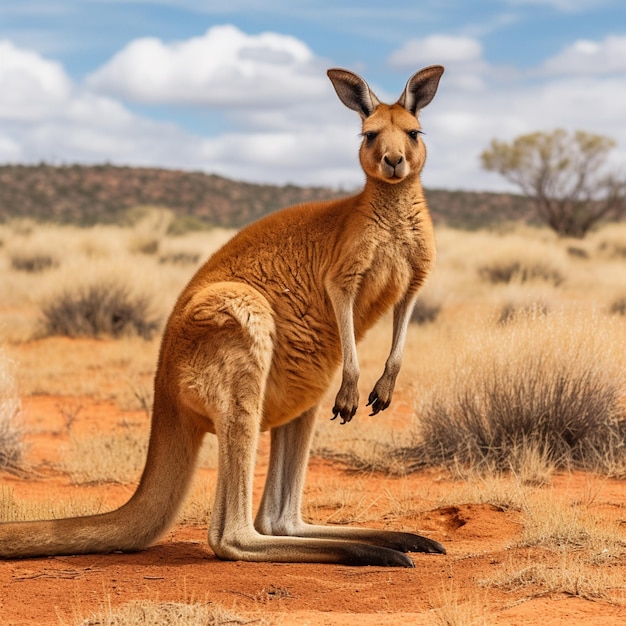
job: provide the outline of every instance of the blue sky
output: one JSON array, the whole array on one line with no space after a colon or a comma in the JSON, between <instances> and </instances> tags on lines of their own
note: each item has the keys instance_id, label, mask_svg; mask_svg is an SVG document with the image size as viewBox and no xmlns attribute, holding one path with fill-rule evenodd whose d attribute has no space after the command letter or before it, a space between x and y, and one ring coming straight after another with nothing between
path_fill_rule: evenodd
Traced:
<instances>
[{"instance_id":1,"label":"blue sky","mask_svg":"<svg viewBox=\"0 0 626 626\"><path fill-rule=\"evenodd\" d=\"M392 3L327 0L229 0L214 1L168 0L128 2L119 0L1 0L0 5L0 163L110 163L200 170L258 182L313 184L354 187L363 180L356 157L360 119L338 102L324 71L329 67L345 67L361 74L382 100L396 100L410 75L425 65L440 63L447 67L437 98L420 115L430 155L423 176L426 187L507 190L505 180L480 168L479 155L492 138L510 139L522 133L561 127L607 134L619 142L610 162L613 168L626 168L626 4L619 0L412 0L398 0Z\"/></svg>"}]
</instances>

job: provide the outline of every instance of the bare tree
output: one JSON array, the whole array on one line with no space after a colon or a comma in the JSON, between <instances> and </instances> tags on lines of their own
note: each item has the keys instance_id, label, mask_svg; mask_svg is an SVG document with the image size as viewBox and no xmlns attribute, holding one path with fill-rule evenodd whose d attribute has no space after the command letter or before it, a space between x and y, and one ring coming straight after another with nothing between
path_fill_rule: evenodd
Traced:
<instances>
[{"instance_id":1,"label":"bare tree","mask_svg":"<svg viewBox=\"0 0 626 626\"><path fill-rule=\"evenodd\" d=\"M614 148L615 143L611 138L580 131L569 134L564 130L558 129L551 132L538 132L520 136L508 143L494 139L481 156L483 168L500 173L508 180L518 185L526 196L533 201L540 216L551 228L561 235L582 238L595 223L603 218L622 215L626 208L625 196L626 180L608 173L605 166L609 152Z\"/></svg>"}]
</instances>

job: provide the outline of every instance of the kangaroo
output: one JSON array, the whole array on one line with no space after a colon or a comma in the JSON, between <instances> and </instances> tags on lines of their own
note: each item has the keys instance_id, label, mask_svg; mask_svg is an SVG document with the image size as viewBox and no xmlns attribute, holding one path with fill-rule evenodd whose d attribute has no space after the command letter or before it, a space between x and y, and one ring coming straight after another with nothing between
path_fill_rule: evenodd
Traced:
<instances>
[{"instance_id":1,"label":"kangaroo","mask_svg":"<svg viewBox=\"0 0 626 626\"><path fill-rule=\"evenodd\" d=\"M342 381L331 414L343 423L351 421L359 405L357 342L383 313L393 308L392 346L382 374L367 399L373 416L389 407L400 364L409 321L417 293L433 265L435 251L432 225L419 177L426 157L417 115L435 96L444 67L433 65L413 74L396 104L382 104L362 77L341 68L327 71L339 99L362 118L362 142L359 154L366 181L363 190L352 197L291 207L268 216L241 230L200 268L182 292L165 326L157 367L149 449L140 483L128 502L112 512L66 519L0 524L0 558L13 558L142 550L156 540L173 521L189 485L202 439L208 431L218 437L218 479L208 538L210 546L219 559L414 567L406 552L446 553L440 543L411 533L307 524L301 517L301 501L317 407L341 363ZM266 484L257 515L253 519L252 500L254 463L259 432L271 429L271 450Z\"/></svg>"}]
</instances>

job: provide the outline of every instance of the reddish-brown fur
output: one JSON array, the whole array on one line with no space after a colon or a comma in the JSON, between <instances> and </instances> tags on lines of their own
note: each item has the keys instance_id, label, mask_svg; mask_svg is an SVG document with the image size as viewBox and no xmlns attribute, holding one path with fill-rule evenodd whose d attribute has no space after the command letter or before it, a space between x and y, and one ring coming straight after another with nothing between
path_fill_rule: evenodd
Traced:
<instances>
[{"instance_id":1,"label":"reddish-brown fur","mask_svg":"<svg viewBox=\"0 0 626 626\"><path fill-rule=\"evenodd\" d=\"M73 519L0 525L0 556L5 558L140 549L152 542L171 522L187 488L200 443L206 432L216 433L219 443L218 485L208 538L218 557L232 559L324 562L412 566L405 551L443 552L438 543L409 533L305 525L300 516L301 497L316 408L340 363L344 374L332 413L350 422L359 403L356 343L386 310L394 309L394 334L389 359L368 400L374 414L386 408L391 400L409 318L418 291L430 271L435 255L432 225L419 178L426 156L416 115L434 96L443 68L434 65L412 76L397 104L381 104L361 78L342 69L328 72L342 102L362 115L364 137L359 155L367 180L362 192L351 198L292 207L269 216L242 230L200 269L181 294L165 328L155 382L155 396L150 445L146 467L136 493L126 505L110 513ZM272 428L272 450L265 494L255 521L252 517L252 477L258 432Z\"/></svg>"}]
</instances>

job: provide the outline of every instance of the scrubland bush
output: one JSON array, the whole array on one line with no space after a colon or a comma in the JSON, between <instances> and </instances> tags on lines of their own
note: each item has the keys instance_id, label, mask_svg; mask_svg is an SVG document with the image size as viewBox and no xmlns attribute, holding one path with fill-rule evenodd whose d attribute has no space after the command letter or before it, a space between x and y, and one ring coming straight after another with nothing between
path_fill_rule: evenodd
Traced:
<instances>
[{"instance_id":1,"label":"scrubland bush","mask_svg":"<svg viewBox=\"0 0 626 626\"><path fill-rule=\"evenodd\" d=\"M60 262L59 250L53 238L48 238L42 228L37 229L35 225L29 222L27 228L20 228L14 225L10 228L11 235L7 242L7 255L11 269L21 272L32 273L39 273L59 266Z\"/></svg>"},{"instance_id":2,"label":"scrubland bush","mask_svg":"<svg viewBox=\"0 0 626 626\"><path fill-rule=\"evenodd\" d=\"M419 324L424 324L434 322L437 318L442 308L442 304L434 299L422 296L418 300L411 316L411 322Z\"/></svg>"},{"instance_id":3,"label":"scrubland bush","mask_svg":"<svg viewBox=\"0 0 626 626\"><path fill-rule=\"evenodd\" d=\"M605 227L598 232L594 233L592 237L596 244L598 252L603 256L616 259L626 259L626 222L616 223Z\"/></svg>"},{"instance_id":4,"label":"scrubland bush","mask_svg":"<svg viewBox=\"0 0 626 626\"><path fill-rule=\"evenodd\" d=\"M159 263L163 264L167 263L183 265L196 265L200 260L200 254L195 252L186 252L183 251L179 252L172 252L159 255Z\"/></svg>"},{"instance_id":5,"label":"scrubland bush","mask_svg":"<svg viewBox=\"0 0 626 626\"><path fill-rule=\"evenodd\" d=\"M27 251L20 252L14 252L11 258L11 267L16 270L34 273L40 272L58 266L58 260L49 254L44 254L35 252L31 253Z\"/></svg>"},{"instance_id":6,"label":"scrubland bush","mask_svg":"<svg viewBox=\"0 0 626 626\"><path fill-rule=\"evenodd\" d=\"M506 301L502 307L498 316L498 324L506 324L515 320L516 318L530 315L537 316L547 315L549 310L548 305L540 301L532 301L528 303L523 303L511 301Z\"/></svg>"},{"instance_id":7,"label":"scrubland bush","mask_svg":"<svg viewBox=\"0 0 626 626\"><path fill-rule=\"evenodd\" d=\"M163 207L141 206L130 210L128 215L129 219L132 224L132 228L129 239L129 250L133 253L139 253L151 255L158 253L161 243L165 237L174 219L174 215L172 211Z\"/></svg>"},{"instance_id":8,"label":"scrubland bush","mask_svg":"<svg viewBox=\"0 0 626 626\"><path fill-rule=\"evenodd\" d=\"M0 349L0 470L18 472L22 466L22 461L24 450L23 433L16 422L21 406L11 371L10 363L4 353Z\"/></svg>"},{"instance_id":9,"label":"scrubland bush","mask_svg":"<svg viewBox=\"0 0 626 626\"><path fill-rule=\"evenodd\" d=\"M46 303L42 308L44 336L58 335L72 337L99 337L105 335L113 337L136 334L148 340L157 333L160 327L161 319L153 316L149 297L142 294L133 294L130 288L124 285L113 283L96 284L79 286L73 290L64 290L54 299Z\"/></svg>"},{"instance_id":10,"label":"scrubland bush","mask_svg":"<svg viewBox=\"0 0 626 626\"><path fill-rule=\"evenodd\" d=\"M542 280L557 286L561 284L564 280L564 275L559 269L553 266L549 262L543 261L530 261L526 259L503 259L499 260L495 260L478 268L479 276L484 279L492 283L509 283L513 281L517 281L523 283L535 280Z\"/></svg>"},{"instance_id":11,"label":"scrubland bush","mask_svg":"<svg viewBox=\"0 0 626 626\"><path fill-rule=\"evenodd\" d=\"M625 329L609 319L597 316L559 314L543 315L531 314L517 316L509 324L476 334L460 346L456 361L447 378L422 398L417 410L417 438L413 445L397 449L394 454L403 460L408 470L431 465L470 468L488 471L520 471L531 456L555 468L581 468L621 474L626 466L626 419L623 401L626 390L626 356L623 351Z\"/></svg>"},{"instance_id":12,"label":"scrubland bush","mask_svg":"<svg viewBox=\"0 0 626 626\"><path fill-rule=\"evenodd\" d=\"M614 300L611 304L609 308L609 313L619 315L626 316L626 296L620 297Z\"/></svg>"},{"instance_id":13,"label":"scrubland bush","mask_svg":"<svg viewBox=\"0 0 626 626\"><path fill-rule=\"evenodd\" d=\"M151 296L133 285L129 279L117 274L96 273L75 283L62 285L56 294L50 295L41 307L43 336L94 337L108 336L116 338L123 336L136 335L149 340L160 330L161 318L154 310Z\"/></svg>"}]
</instances>

